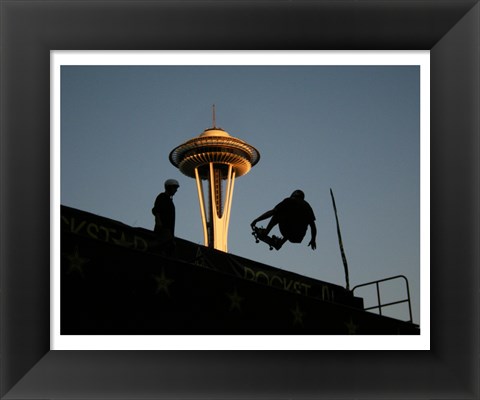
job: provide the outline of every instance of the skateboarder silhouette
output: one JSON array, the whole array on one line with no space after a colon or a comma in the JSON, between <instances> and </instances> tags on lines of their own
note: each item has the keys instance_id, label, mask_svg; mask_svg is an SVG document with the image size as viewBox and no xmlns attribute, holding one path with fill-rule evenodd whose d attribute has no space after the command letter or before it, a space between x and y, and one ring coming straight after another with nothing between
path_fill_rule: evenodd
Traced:
<instances>
[{"instance_id":1,"label":"skateboarder silhouette","mask_svg":"<svg viewBox=\"0 0 480 400\"><path fill-rule=\"evenodd\" d=\"M316 236L317 232L315 222L315 215L309 203L305 201L305 195L303 191L299 190L295 190L290 197L286 198L272 209L259 216L251 222L252 233L257 241L261 240L269 244L270 248L280 249L287 240L293 243L301 243L306 233L308 226L310 226L311 234L311 239L308 245L314 250L316 249ZM268 236L273 227L278 224L279 229L283 237L279 238L275 236ZM256 227L256 222L271 218L266 228L260 228Z\"/></svg>"}]
</instances>

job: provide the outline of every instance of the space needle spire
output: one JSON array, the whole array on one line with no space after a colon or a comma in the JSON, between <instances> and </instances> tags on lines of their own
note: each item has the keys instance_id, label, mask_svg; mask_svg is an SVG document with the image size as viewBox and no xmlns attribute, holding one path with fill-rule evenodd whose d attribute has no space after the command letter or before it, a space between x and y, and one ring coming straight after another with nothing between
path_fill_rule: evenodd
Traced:
<instances>
[{"instance_id":1,"label":"space needle spire","mask_svg":"<svg viewBox=\"0 0 480 400\"><path fill-rule=\"evenodd\" d=\"M254 147L243 141L232 136L221 128L216 127L215 104L212 108L213 126L197 136L174 148L169 155L170 162L184 174L196 180L198 196L203 227L205 246L228 252L228 232L235 179L248 173L253 166L257 164L260 158L260 154ZM204 190L204 180L207 184Z\"/></svg>"},{"instance_id":2,"label":"space needle spire","mask_svg":"<svg viewBox=\"0 0 480 400\"><path fill-rule=\"evenodd\" d=\"M212 107L212 128L216 128L216 119L215 108L215 104L213 104Z\"/></svg>"}]
</instances>

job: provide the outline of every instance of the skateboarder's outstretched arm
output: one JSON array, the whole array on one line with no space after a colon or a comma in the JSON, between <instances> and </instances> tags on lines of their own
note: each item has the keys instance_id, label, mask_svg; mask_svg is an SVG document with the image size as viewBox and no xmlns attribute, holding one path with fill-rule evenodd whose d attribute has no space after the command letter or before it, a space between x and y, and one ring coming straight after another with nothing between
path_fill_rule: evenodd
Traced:
<instances>
[{"instance_id":1,"label":"skateboarder's outstretched arm","mask_svg":"<svg viewBox=\"0 0 480 400\"><path fill-rule=\"evenodd\" d=\"M311 246L312 250L315 250L316 248L316 236L317 232L316 225L314 221L313 221L308 225L310 225L311 233L311 239L308 245L309 246Z\"/></svg>"},{"instance_id":2,"label":"skateboarder's outstretched arm","mask_svg":"<svg viewBox=\"0 0 480 400\"><path fill-rule=\"evenodd\" d=\"M274 211L273 209L266 212L257 218L252 221L251 224L252 229L256 224L258 222L269 218L273 216L274 215Z\"/></svg>"},{"instance_id":3,"label":"skateboarder's outstretched arm","mask_svg":"<svg viewBox=\"0 0 480 400\"><path fill-rule=\"evenodd\" d=\"M275 209L273 209L266 212L254 220L251 224L253 230L257 222L267 219L271 217L272 217L267 226L265 229L264 234L267 235L278 222L278 220L275 215L276 213Z\"/></svg>"}]
</instances>

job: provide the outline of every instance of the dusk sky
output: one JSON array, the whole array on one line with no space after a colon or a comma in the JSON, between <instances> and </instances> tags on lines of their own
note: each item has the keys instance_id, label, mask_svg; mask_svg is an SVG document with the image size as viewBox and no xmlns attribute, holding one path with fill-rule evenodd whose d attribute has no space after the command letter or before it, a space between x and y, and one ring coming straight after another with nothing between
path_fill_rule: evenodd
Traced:
<instances>
[{"instance_id":1,"label":"dusk sky","mask_svg":"<svg viewBox=\"0 0 480 400\"><path fill-rule=\"evenodd\" d=\"M203 245L203 234L195 181L185 176L170 163L168 157L173 148L212 127L212 105L216 104L216 125L257 148L261 156L259 163L246 175L236 180L231 215L228 245L230 253L327 282L345 286L345 276L338 243L334 214L329 189L334 192L352 286L397 275L405 275L410 283L414 322L419 323L420 285L420 66L62 66L61 74L61 204L116 220L131 226L153 229L154 220L151 209L167 178L177 179L181 185L174 199L177 215L176 236ZM265 243L257 244L251 234L249 222L271 208L297 189L302 189L315 213L318 232L316 251L307 246L311 236L309 230L302 244L286 243L280 251L270 251ZM398 294L401 284L386 284L381 294L385 302L399 300L404 294ZM384 311L401 319L408 319L406 304ZM257 224L266 226L267 220Z\"/></svg>"}]
</instances>

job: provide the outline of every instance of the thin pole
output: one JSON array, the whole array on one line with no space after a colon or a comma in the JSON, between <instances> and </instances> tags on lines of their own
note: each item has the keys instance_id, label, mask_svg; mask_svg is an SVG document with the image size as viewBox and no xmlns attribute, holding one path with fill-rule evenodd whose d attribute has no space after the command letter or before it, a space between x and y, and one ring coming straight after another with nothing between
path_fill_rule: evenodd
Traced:
<instances>
[{"instance_id":1,"label":"thin pole","mask_svg":"<svg viewBox=\"0 0 480 400\"><path fill-rule=\"evenodd\" d=\"M337 230L338 239L343 263L345 272L346 282L346 289L349 290L349 278L348 265L346 257L344 250L343 245L340 229L335 201L332 189L330 189L331 199L332 197L333 206L335 214Z\"/></svg>"},{"instance_id":2,"label":"thin pole","mask_svg":"<svg viewBox=\"0 0 480 400\"><path fill-rule=\"evenodd\" d=\"M215 104L213 104L212 107L212 114L213 124L213 128L216 128L216 121L215 108Z\"/></svg>"}]
</instances>

